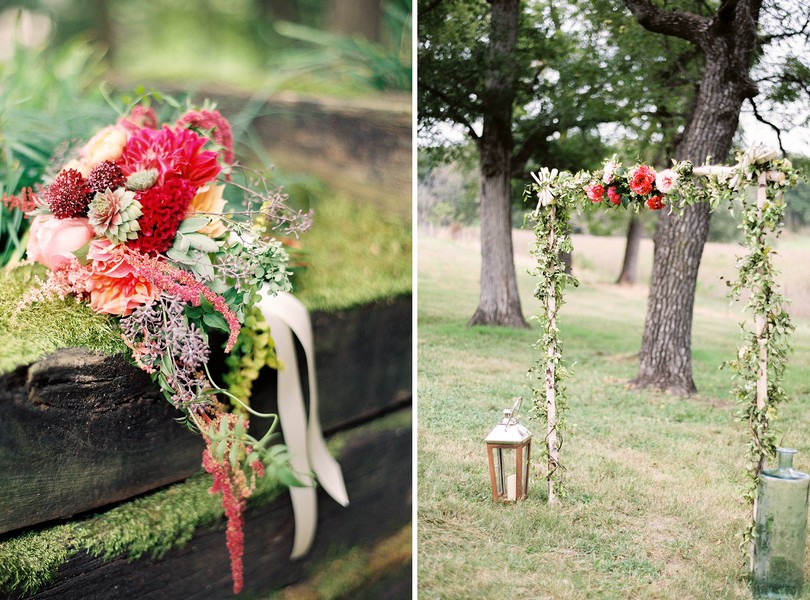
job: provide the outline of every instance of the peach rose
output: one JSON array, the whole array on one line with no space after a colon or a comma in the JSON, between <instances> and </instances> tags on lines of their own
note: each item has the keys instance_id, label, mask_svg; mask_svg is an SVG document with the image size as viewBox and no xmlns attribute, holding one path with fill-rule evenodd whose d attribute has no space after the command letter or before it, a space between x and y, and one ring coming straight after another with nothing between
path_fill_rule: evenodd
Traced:
<instances>
[{"instance_id":1,"label":"peach rose","mask_svg":"<svg viewBox=\"0 0 810 600\"><path fill-rule=\"evenodd\" d=\"M208 213L222 213L226 202L222 195L224 190L224 185L206 185L201 187L197 194L193 198L187 210L186 217L193 216L194 213L203 213L212 218L212 222L200 229L199 232L213 238L221 237L227 230L225 224L216 216Z\"/></svg>"},{"instance_id":2,"label":"peach rose","mask_svg":"<svg viewBox=\"0 0 810 600\"><path fill-rule=\"evenodd\" d=\"M118 126L107 126L94 135L79 152L83 163L89 170L105 160L114 161L120 157L123 149L127 143L128 139L128 132L124 127Z\"/></svg>"},{"instance_id":3,"label":"peach rose","mask_svg":"<svg viewBox=\"0 0 810 600\"><path fill-rule=\"evenodd\" d=\"M147 281L134 273L134 269L123 252L112 252L113 244L106 238L91 241L88 257L91 261L91 273L87 280L87 290L90 295L90 307L100 313L118 315L127 315L135 308L152 300L159 294L159 290Z\"/></svg>"},{"instance_id":4,"label":"peach rose","mask_svg":"<svg viewBox=\"0 0 810 600\"><path fill-rule=\"evenodd\" d=\"M76 218L58 219L52 215L40 215L35 217L31 225L26 251L29 258L44 265L52 270L74 258L73 252L81 248L94 237L93 229L90 225L87 218Z\"/></svg>"}]
</instances>

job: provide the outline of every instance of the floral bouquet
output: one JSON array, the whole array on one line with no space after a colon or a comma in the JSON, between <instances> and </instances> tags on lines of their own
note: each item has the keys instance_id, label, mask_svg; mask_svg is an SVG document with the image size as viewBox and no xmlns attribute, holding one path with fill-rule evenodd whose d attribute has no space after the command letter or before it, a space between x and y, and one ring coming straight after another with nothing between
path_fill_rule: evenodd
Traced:
<instances>
[{"instance_id":1,"label":"floral bouquet","mask_svg":"<svg viewBox=\"0 0 810 600\"><path fill-rule=\"evenodd\" d=\"M656 172L653 168L642 164L627 170L613 158L605 164L601 182L592 181L583 188L587 196L593 203L601 203L606 197L610 205L638 208L645 205L652 210L659 210L666 206L665 195L678 190L678 181L691 175L691 164L687 162L675 164L674 168Z\"/></svg>"},{"instance_id":2,"label":"floral bouquet","mask_svg":"<svg viewBox=\"0 0 810 600\"><path fill-rule=\"evenodd\" d=\"M257 478L269 472L288 485L300 485L290 466L284 446L268 444L278 422L274 414L268 434L258 441L249 434L248 412L256 415L247 402L214 383L207 365L211 352L208 335L219 329L227 338L224 347L234 371L230 389L249 390L249 382L240 377L239 361L272 363L272 345L254 345L243 325L266 335L260 311L253 308L260 295L290 290L288 258L282 243L269 236L274 231L296 236L311 224L311 215L290 209L280 191L272 191L261 178L248 181L247 170L235 164L230 124L215 109L189 110L173 123L160 126L155 111L146 104L137 104L114 124L99 131L43 186L3 200L10 206L24 209L32 220L27 247L28 258L49 268L48 276L29 289L18 308L50 298L72 296L99 313L117 316L123 338L135 363L156 381L167 399L182 413L184 422L205 439L202 466L214 477L211 493L220 493L228 522L227 535L235 594L242 590L243 512ZM243 196L243 210L227 211L223 193L228 185ZM234 182L237 174L246 175L244 184Z\"/></svg>"}]
</instances>

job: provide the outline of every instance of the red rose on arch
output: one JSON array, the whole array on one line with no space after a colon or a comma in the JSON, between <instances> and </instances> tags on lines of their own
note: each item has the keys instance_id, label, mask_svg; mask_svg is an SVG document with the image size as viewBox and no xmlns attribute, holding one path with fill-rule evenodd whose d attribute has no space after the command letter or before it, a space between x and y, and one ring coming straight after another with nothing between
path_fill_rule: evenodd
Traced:
<instances>
[{"instance_id":1,"label":"red rose on arch","mask_svg":"<svg viewBox=\"0 0 810 600\"><path fill-rule=\"evenodd\" d=\"M607 191L607 195L610 202L614 205L619 205L621 202L621 196L616 190L616 186L610 186Z\"/></svg>"},{"instance_id":2,"label":"red rose on arch","mask_svg":"<svg viewBox=\"0 0 810 600\"><path fill-rule=\"evenodd\" d=\"M653 196L646 201L647 206L652 210L658 210L662 209L665 205L663 202L662 196L658 195Z\"/></svg>"},{"instance_id":3,"label":"red rose on arch","mask_svg":"<svg viewBox=\"0 0 810 600\"><path fill-rule=\"evenodd\" d=\"M594 203L598 203L602 201L605 192L604 187L600 184L595 184L590 186L586 186L585 189L586 194L590 200Z\"/></svg>"},{"instance_id":4,"label":"red rose on arch","mask_svg":"<svg viewBox=\"0 0 810 600\"><path fill-rule=\"evenodd\" d=\"M655 171L645 165L641 165L631 172L631 177L629 183L630 189L637 194L643 196L652 192L656 177Z\"/></svg>"}]
</instances>

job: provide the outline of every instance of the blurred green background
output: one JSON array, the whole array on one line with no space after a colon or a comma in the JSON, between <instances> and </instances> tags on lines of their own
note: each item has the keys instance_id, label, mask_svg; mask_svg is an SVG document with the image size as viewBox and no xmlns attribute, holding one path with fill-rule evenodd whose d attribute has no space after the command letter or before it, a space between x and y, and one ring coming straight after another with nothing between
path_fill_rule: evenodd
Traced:
<instances>
[{"instance_id":1,"label":"blurred green background","mask_svg":"<svg viewBox=\"0 0 810 600\"><path fill-rule=\"evenodd\" d=\"M169 0L37 0L0 3L0 61L9 60L18 44L53 54L75 45L91 47L106 78L117 82L162 83L190 86L212 83L246 89L280 88L342 96L365 95L376 91L411 90L411 0L230 0L226 2Z\"/></svg>"},{"instance_id":2,"label":"blurred green background","mask_svg":"<svg viewBox=\"0 0 810 600\"><path fill-rule=\"evenodd\" d=\"M226 2L166 0L38 0L0 3L0 198L48 179L68 151L117 118L113 104L124 105L140 92L156 90L184 99L188 95L198 104L210 96L232 123L239 160L272 170L271 181L287 190L296 205L306 209L337 193L356 201L380 203L383 211L408 221L410 213L411 0L230 0ZM0 207L0 267L22 258L27 225L19 210ZM397 127L389 127L391 106L399 110Z\"/></svg>"}]
</instances>

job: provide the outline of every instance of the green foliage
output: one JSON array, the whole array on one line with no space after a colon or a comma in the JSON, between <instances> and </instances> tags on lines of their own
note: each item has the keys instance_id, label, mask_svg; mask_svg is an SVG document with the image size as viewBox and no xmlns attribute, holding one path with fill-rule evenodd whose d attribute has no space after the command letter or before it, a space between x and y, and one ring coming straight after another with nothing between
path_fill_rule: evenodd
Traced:
<instances>
[{"instance_id":1,"label":"green foliage","mask_svg":"<svg viewBox=\"0 0 810 600\"><path fill-rule=\"evenodd\" d=\"M320 76L342 76L359 81L376 90L407 91L411 89L412 71L410 56L411 34L411 0L388 0L382 3L383 21L387 36L391 41L390 46L373 42L354 36L342 36L302 25L285 22L276 23L275 28L283 36L321 48L316 52L310 52L305 56L292 55L286 60L282 57L277 66L289 72L305 72L316 73Z\"/></svg>"},{"instance_id":2,"label":"green foliage","mask_svg":"<svg viewBox=\"0 0 810 600\"><path fill-rule=\"evenodd\" d=\"M100 72L100 55L95 48L84 40L78 40L52 51L42 51L16 46L12 57L6 62L0 62L0 182L0 196L18 194L25 188L38 185L51 168L51 157L57 153L64 153L75 139L86 139L113 113L105 104L100 94L92 92ZM23 256L28 224L21 212L0 204L0 266L15 262Z\"/></svg>"},{"instance_id":3,"label":"green foliage","mask_svg":"<svg viewBox=\"0 0 810 600\"><path fill-rule=\"evenodd\" d=\"M534 296L541 302L541 309L532 318L540 326L540 337L533 346L538 356L535 366L529 369L534 401L533 417L547 424L547 441L552 430L556 435L556 446L552 449L544 444L543 451L548 467L546 479L553 484L557 497L565 497L565 488L561 485L563 464L558 459L557 451L564 443L567 403L563 381L569 374L562 358L562 348L557 321L558 312L564 304L564 290L569 285L578 286L578 280L568 273L562 255L572 251L570 210L576 205L571 201L575 187L581 189L575 177L563 176L557 180L558 191L571 187L554 198L539 196L537 208L528 217L534 222L535 242L532 253L538 263L531 272L537 279ZM524 201L534 201L532 191L541 191L539 187L526 189ZM547 395L552 390L554 394L554 403L551 407ZM554 418L549 417L553 410ZM541 178L548 173L541 173Z\"/></svg>"},{"instance_id":4,"label":"green foliage","mask_svg":"<svg viewBox=\"0 0 810 600\"><path fill-rule=\"evenodd\" d=\"M780 234L785 207L784 188L795 186L798 180L798 173L784 160L771 160L766 162L746 161L744 156L740 154L739 178L754 184L763 172L780 173L781 180L768 180L764 204L743 185L737 189L741 207L739 228L743 233L747 254L737 260L738 275L736 280L730 283L730 296L738 302L747 293L745 308L756 319L753 327L745 322L741 324L741 343L736 357L728 362L734 373L735 386L733 392L739 404L738 419L746 423L751 436L746 459L749 482L745 497L753 505L759 476L764 467L766 458L775 458L778 436L772 425L778 416L780 405L788 400L783 384L787 361L791 349L790 338L794 330L787 308L787 301L780 290L776 278L778 273L774 264L774 238ZM758 390L764 367L767 375L767 387L763 398ZM752 520L743 541L743 547L747 552L754 525Z\"/></svg>"}]
</instances>

